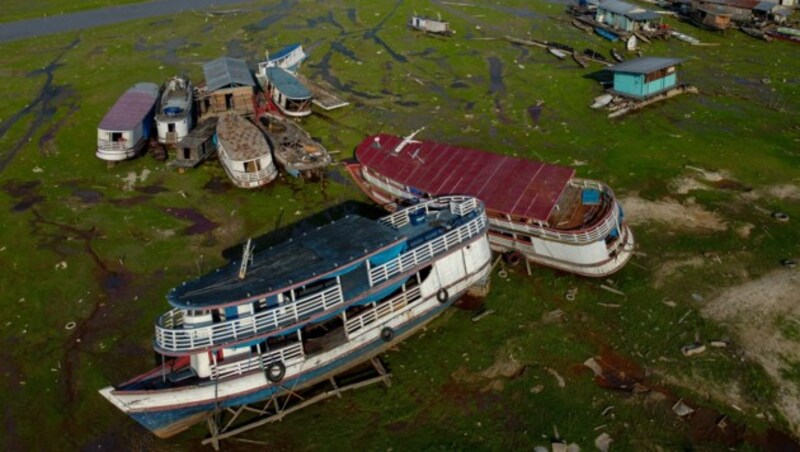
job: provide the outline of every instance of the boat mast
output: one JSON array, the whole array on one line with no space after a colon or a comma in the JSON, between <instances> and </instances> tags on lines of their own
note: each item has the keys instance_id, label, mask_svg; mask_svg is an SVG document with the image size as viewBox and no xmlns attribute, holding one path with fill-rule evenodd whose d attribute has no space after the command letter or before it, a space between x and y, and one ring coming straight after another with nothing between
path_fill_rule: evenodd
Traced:
<instances>
[{"instance_id":1,"label":"boat mast","mask_svg":"<svg viewBox=\"0 0 800 452\"><path fill-rule=\"evenodd\" d=\"M253 247L251 245L252 239L248 239L243 251L243 254L238 276L241 281L245 279L248 266L251 262L253 257L252 254Z\"/></svg>"}]
</instances>

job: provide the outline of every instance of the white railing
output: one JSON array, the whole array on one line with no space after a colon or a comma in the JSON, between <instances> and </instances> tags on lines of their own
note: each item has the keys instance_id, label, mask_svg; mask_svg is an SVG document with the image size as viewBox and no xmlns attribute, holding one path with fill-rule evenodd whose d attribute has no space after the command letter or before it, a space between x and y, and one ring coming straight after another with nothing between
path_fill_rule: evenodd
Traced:
<instances>
[{"instance_id":1,"label":"white railing","mask_svg":"<svg viewBox=\"0 0 800 452\"><path fill-rule=\"evenodd\" d=\"M224 165L231 177L244 182L257 182L267 178L271 178L277 173L277 169L270 155L265 156L268 162L263 168L255 172L247 172L234 169L233 166L234 160L230 158L222 145L217 149L221 151L219 154ZM258 161L262 161L260 157Z\"/></svg>"},{"instance_id":2,"label":"white railing","mask_svg":"<svg viewBox=\"0 0 800 452\"><path fill-rule=\"evenodd\" d=\"M481 214L467 223L437 238L404 253L398 257L379 266L370 269L368 274L370 285L373 286L412 269L430 260L436 255L450 249L471 238L485 231L486 221L485 215Z\"/></svg>"},{"instance_id":3,"label":"white railing","mask_svg":"<svg viewBox=\"0 0 800 452\"><path fill-rule=\"evenodd\" d=\"M155 328L155 345L163 351L174 352L188 352L198 349L234 342L281 328L305 320L315 313L327 310L344 302L341 287L338 285L289 303L283 304L255 314L205 326L193 327L185 325L182 313L176 308L164 314L157 320Z\"/></svg>"},{"instance_id":4,"label":"white railing","mask_svg":"<svg viewBox=\"0 0 800 452\"><path fill-rule=\"evenodd\" d=\"M298 342L287 346L277 350L267 352L260 355L252 355L248 358L226 363L211 365L211 379L222 379L236 375L240 375L255 369L266 369L270 363L280 361L284 366L288 367L304 359L302 344Z\"/></svg>"},{"instance_id":5,"label":"white railing","mask_svg":"<svg viewBox=\"0 0 800 452\"><path fill-rule=\"evenodd\" d=\"M419 285L415 287L375 306L348 320L345 326L346 332L348 336L385 317L397 312L421 297Z\"/></svg>"},{"instance_id":6,"label":"white railing","mask_svg":"<svg viewBox=\"0 0 800 452\"><path fill-rule=\"evenodd\" d=\"M399 228L409 223L412 214L421 210L425 210L426 215L431 212L435 212L447 206L451 212L457 215L462 216L466 215L478 208L478 202L476 198L463 196L444 196L421 202L418 204L403 209L393 214L383 217L379 220L382 224L396 228Z\"/></svg>"}]
</instances>

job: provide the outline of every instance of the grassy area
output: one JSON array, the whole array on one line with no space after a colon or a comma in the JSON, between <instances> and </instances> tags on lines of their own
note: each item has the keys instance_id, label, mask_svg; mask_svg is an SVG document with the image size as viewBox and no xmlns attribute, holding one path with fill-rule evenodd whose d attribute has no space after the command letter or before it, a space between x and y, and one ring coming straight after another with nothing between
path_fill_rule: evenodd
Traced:
<instances>
[{"instance_id":1,"label":"grassy area","mask_svg":"<svg viewBox=\"0 0 800 452\"><path fill-rule=\"evenodd\" d=\"M25 19L31 19L73 13L81 11L93 9L132 3L139 3L145 0L86 0L76 1L54 0L48 0L33 2L26 2L18 0L8 0L4 5L3 12L0 16L0 22L8 22Z\"/></svg>"},{"instance_id":2,"label":"grassy area","mask_svg":"<svg viewBox=\"0 0 800 452\"><path fill-rule=\"evenodd\" d=\"M297 41L314 50L302 71L312 79L332 81L354 106L305 120L307 129L344 160L365 134L383 131L402 135L426 125L421 137L569 165L579 162L578 175L608 182L618 195L693 202L725 219L727 230L699 232L652 221L634 228L641 255L612 279L625 298L601 290L601 282L535 268L532 277L516 268L506 281L496 277L487 304L497 312L475 324L467 312L453 309L387 356L395 380L391 389L370 388L330 401L253 433L252 437L283 449L309 449L349 443L364 449L492 449L546 445L555 433L590 450L601 423L620 449L637 450L655 444L669 450L692 447L723 448L718 443L697 443L689 424L678 419L662 401L597 387L583 361L607 348L645 368L649 382L712 407L755 430L788 427L774 407L776 386L759 365L743 359L738 348L714 349L695 359L684 359L679 348L694 341L733 337L727 327L702 317L694 293L710 300L723 289L773 271L781 258L800 255L800 237L792 222L800 216L799 199L769 195L749 199L732 189L676 193L671 184L691 166L722 171L759 194L779 185L798 185L800 66L791 43L764 43L740 34L716 35L671 22L682 31L720 46L693 47L677 41L658 41L644 48L647 55L687 57L679 77L700 88L700 96L685 95L614 122L586 106L602 90L587 74L600 69L581 70L538 49L518 48L497 37L505 34L551 40L607 53L612 45L569 26L560 4L521 1L470 7L415 0L397 3L333 1L322 12L318 5L265 3L250 14L205 17L186 12L157 27L144 27L152 19L2 45L0 124L0 160L16 152L0 175L0 290L6 301L0 305L0 387L5 395L0 441L11 449L44 448L35 438L61 438L49 448L122 447L193 448L202 435L201 427L170 441L157 441L96 394L99 388L143 372L152 365L152 320L168 307L163 297L170 287L224 262L221 251L248 238L290 225L347 200L367 200L351 183L306 184L288 179L256 192L231 188L221 193L203 187L226 176L216 162L179 175L148 156L110 168L94 157L95 127L115 99L136 81L158 82L180 72L201 81L201 63L224 54L240 53L253 63L267 50ZM413 11L447 17L458 34L449 40L411 33L404 24ZM169 207L191 207L221 226L210 234L184 235L187 222L167 213ZM708 263L663 275L664 262L700 256L707 251L721 257L721 264ZM480 372L511 356L525 368L518 376L486 378ZM714 394L714 388L735 388L746 405L741 413ZM501 61L503 88L491 92L488 57ZM797 343L797 322L787 318L775 326ZM761 210L787 212L793 220L788 225L775 222ZM544 108L538 123L532 123L525 109L542 100ZM800 383L796 362L789 362L784 377ZM746 240L735 229L746 223L754 226ZM19 5L3 15L23 18L25 9ZM564 293L578 287L577 301L566 302ZM546 320L556 308L565 314L559 321ZM756 416L763 411L775 419L772 423ZM614 417L600 414L614 404ZM565 379L562 389L551 370ZM138 178L131 189L123 179Z\"/></svg>"}]
</instances>

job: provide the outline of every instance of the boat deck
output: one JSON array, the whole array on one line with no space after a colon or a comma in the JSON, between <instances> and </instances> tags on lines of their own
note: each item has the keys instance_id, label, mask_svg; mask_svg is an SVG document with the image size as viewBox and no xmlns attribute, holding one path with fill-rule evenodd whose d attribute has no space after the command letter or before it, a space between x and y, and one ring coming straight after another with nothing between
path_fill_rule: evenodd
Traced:
<instances>
[{"instance_id":1,"label":"boat deck","mask_svg":"<svg viewBox=\"0 0 800 452\"><path fill-rule=\"evenodd\" d=\"M250 161L270 154L270 148L264 135L259 128L246 119L234 114L228 114L219 118L217 125L217 135L226 152L232 160L241 161Z\"/></svg>"},{"instance_id":2,"label":"boat deck","mask_svg":"<svg viewBox=\"0 0 800 452\"><path fill-rule=\"evenodd\" d=\"M433 196L450 194L467 195L477 197L485 203L487 210L535 221L547 222L558 201L574 175L574 169L535 161L427 141L411 141L402 146L404 138L382 134L368 137L356 148L355 156L362 165L399 183Z\"/></svg>"},{"instance_id":3,"label":"boat deck","mask_svg":"<svg viewBox=\"0 0 800 452\"><path fill-rule=\"evenodd\" d=\"M609 202L606 196L601 195L599 204L585 204L582 198L583 190L581 187L569 186L560 199L547 224L552 228L564 231L579 230L596 223L598 218L600 218L607 210L613 206L613 202Z\"/></svg>"}]
</instances>

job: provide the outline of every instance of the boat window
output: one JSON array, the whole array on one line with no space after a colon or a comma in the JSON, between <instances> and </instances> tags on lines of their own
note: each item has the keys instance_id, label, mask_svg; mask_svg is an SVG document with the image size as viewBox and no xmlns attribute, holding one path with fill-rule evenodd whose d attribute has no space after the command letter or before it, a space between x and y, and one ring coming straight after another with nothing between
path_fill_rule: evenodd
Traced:
<instances>
[{"instance_id":1,"label":"boat window","mask_svg":"<svg viewBox=\"0 0 800 452\"><path fill-rule=\"evenodd\" d=\"M117 142L122 141L123 141L123 134L120 132L112 132L111 135L111 141Z\"/></svg>"}]
</instances>

